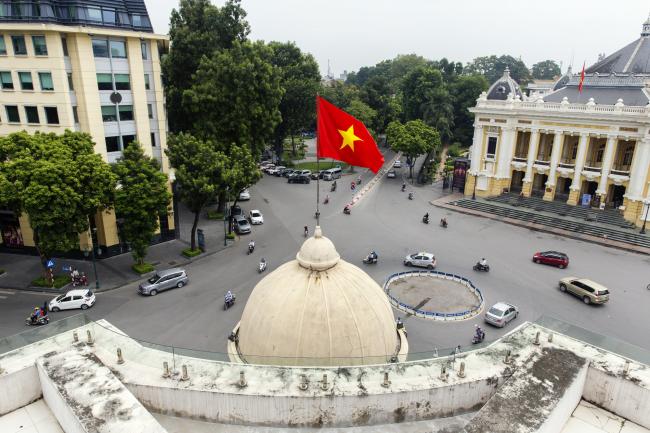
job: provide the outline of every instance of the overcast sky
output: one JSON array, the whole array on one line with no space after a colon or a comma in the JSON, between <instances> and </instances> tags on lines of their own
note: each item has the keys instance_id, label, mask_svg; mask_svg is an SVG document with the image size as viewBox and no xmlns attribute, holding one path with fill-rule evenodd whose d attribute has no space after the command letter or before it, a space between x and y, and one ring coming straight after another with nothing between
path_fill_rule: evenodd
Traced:
<instances>
[{"instance_id":1,"label":"overcast sky","mask_svg":"<svg viewBox=\"0 0 650 433\"><path fill-rule=\"evenodd\" d=\"M642 25L650 12L650 3L646 0L547 0L532 2L527 0L249 0L241 0L251 27L251 39L293 41L304 51L312 53L320 65L322 75L327 72L328 58L334 75L372 65L400 54L416 53L430 59L446 58L465 63L479 56L508 54L522 58L529 67L537 61L551 59L563 63L563 72L573 60L574 70L581 69L583 61L594 64L599 53L609 54L639 37ZM167 33L171 9L178 7L178 0L145 0L156 33ZM226 0L211 0L219 7Z\"/></svg>"}]
</instances>

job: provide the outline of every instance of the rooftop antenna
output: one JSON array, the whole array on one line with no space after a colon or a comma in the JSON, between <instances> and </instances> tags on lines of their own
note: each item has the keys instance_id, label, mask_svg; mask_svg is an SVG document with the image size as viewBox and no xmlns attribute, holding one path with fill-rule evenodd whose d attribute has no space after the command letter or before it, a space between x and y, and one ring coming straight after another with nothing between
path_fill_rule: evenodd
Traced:
<instances>
[{"instance_id":1,"label":"rooftop antenna","mask_svg":"<svg viewBox=\"0 0 650 433\"><path fill-rule=\"evenodd\" d=\"M330 65L330 61L328 58L327 76L328 78L332 78L332 75Z\"/></svg>"}]
</instances>

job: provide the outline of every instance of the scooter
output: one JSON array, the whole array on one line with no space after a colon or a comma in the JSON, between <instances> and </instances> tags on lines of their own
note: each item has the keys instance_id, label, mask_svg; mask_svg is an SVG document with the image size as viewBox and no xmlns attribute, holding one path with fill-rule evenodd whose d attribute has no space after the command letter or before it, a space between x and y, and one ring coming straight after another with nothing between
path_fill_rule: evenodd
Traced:
<instances>
[{"instance_id":1,"label":"scooter","mask_svg":"<svg viewBox=\"0 0 650 433\"><path fill-rule=\"evenodd\" d=\"M479 262L473 266L473 270L481 272L481 271L488 272L489 272L490 268L489 265L483 265Z\"/></svg>"},{"instance_id":2,"label":"scooter","mask_svg":"<svg viewBox=\"0 0 650 433\"><path fill-rule=\"evenodd\" d=\"M478 344L484 341L486 334L485 332L481 332L479 336L475 334L472 339L472 344Z\"/></svg>"},{"instance_id":3,"label":"scooter","mask_svg":"<svg viewBox=\"0 0 650 433\"><path fill-rule=\"evenodd\" d=\"M351 214L351 210L349 206L345 206L343 210L343 213L347 215L350 215Z\"/></svg>"},{"instance_id":4,"label":"scooter","mask_svg":"<svg viewBox=\"0 0 650 433\"><path fill-rule=\"evenodd\" d=\"M440 226L444 228L447 228L448 225L446 219L445 220L444 218L440 220Z\"/></svg>"},{"instance_id":5,"label":"scooter","mask_svg":"<svg viewBox=\"0 0 650 433\"><path fill-rule=\"evenodd\" d=\"M248 253L249 255L253 253L254 252L254 248L255 248L254 244L248 244Z\"/></svg>"},{"instance_id":6,"label":"scooter","mask_svg":"<svg viewBox=\"0 0 650 433\"><path fill-rule=\"evenodd\" d=\"M224 301L224 310L226 310L230 308L230 307L234 305L236 298L236 297L233 293L232 299L228 301Z\"/></svg>"},{"instance_id":7,"label":"scooter","mask_svg":"<svg viewBox=\"0 0 650 433\"><path fill-rule=\"evenodd\" d=\"M261 273L265 271L267 267L267 262L263 260L261 261L260 262L258 268L258 273Z\"/></svg>"},{"instance_id":8,"label":"scooter","mask_svg":"<svg viewBox=\"0 0 650 433\"><path fill-rule=\"evenodd\" d=\"M366 258L363 259L363 263L366 264L375 264L378 262L378 258L373 256L372 258L369 254Z\"/></svg>"},{"instance_id":9,"label":"scooter","mask_svg":"<svg viewBox=\"0 0 650 433\"><path fill-rule=\"evenodd\" d=\"M326 204L330 203L329 202L329 197L327 197L325 198L323 203Z\"/></svg>"},{"instance_id":10,"label":"scooter","mask_svg":"<svg viewBox=\"0 0 650 433\"><path fill-rule=\"evenodd\" d=\"M401 190L403 193L406 189L406 184L402 184Z\"/></svg>"},{"instance_id":11,"label":"scooter","mask_svg":"<svg viewBox=\"0 0 650 433\"><path fill-rule=\"evenodd\" d=\"M336 190L336 186L337 188L336 182L334 182L331 187L331 192L337 191Z\"/></svg>"},{"instance_id":12,"label":"scooter","mask_svg":"<svg viewBox=\"0 0 650 433\"><path fill-rule=\"evenodd\" d=\"M413 194L411 191L408 196L409 201L410 200L413 200Z\"/></svg>"},{"instance_id":13,"label":"scooter","mask_svg":"<svg viewBox=\"0 0 650 433\"><path fill-rule=\"evenodd\" d=\"M45 325L49 323L49 318L46 314L45 316L38 317L40 318L34 320L31 316L27 317L25 321L26 325L33 326L38 326Z\"/></svg>"},{"instance_id":14,"label":"scooter","mask_svg":"<svg viewBox=\"0 0 650 433\"><path fill-rule=\"evenodd\" d=\"M428 224L429 222L429 218L426 216L425 215L422 219L422 221L424 224Z\"/></svg>"}]
</instances>

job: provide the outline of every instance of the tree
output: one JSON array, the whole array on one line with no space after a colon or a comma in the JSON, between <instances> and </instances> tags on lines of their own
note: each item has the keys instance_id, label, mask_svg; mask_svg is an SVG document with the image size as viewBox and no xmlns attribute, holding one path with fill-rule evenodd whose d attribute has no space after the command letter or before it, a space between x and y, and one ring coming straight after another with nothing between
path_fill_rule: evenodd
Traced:
<instances>
[{"instance_id":1,"label":"tree","mask_svg":"<svg viewBox=\"0 0 650 433\"><path fill-rule=\"evenodd\" d=\"M123 155L113 166L113 171L117 177L119 185L115 194L115 207L116 215L123 220L120 227L123 238L130 245L133 257L137 265L143 265L148 247L159 225L159 219L166 216L171 197L167 184L167 176L160 171L158 160L145 155L140 144L136 141L128 145L123 151Z\"/></svg>"},{"instance_id":2,"label":"tree","mask_svg":"<svg viewBox=\"0 0 650 433\"><path fill-rule=\"evenodd\" d=\"M387 140L392 149L398 152L403 152L411 162L409 165L410 172L408 177L412 178L412 171L414 163L417 157L423 154L428 153L432 150L440 147L441 141L439 132L419 119L410 121L405 124L395 121L389 124L387 130Z\"/></svg>"},{"instance_id":3,"label":"tree","mask_svg":"<svg viewBox=\"0 0 650 433\"><path fill-rule=\"evenodd\" d=\"M334 81L328 85L321 86L320 94L324 98L337 107L348 107L354 99L359 99L359 89L355 86L342 83L338 81Z\"/></svg>"},{"instance_id":4,"label":"tree","mask_svg":"<svg viewBox=\"0 0 650 433\"><path fill-rule=\"evenodd\" d=\"M201 139L210 140L225 146L224 150L233 145L247 144L255 157L259 156L274 132L276 126L281 120L279 106L283 91L280 85L280 71L271 64L273 51L261 42L235 42L231 49L215 53L210 57L204 56L194 77L194 84L183 93L183 106L191 116L193 134Z\"/></svg>"},{"instance_id":5,"label":"tree","mask_svg":"<svg viewBox=\"0 0 650 433\"><path fill-rule=\"evenodd\" d=\"M360 89L360 99L376 112L374 124L370 125L377 133L383 133L390 122L398 119L401 112L401 104L396 100L395 93L391 87L390 82L386 76L382 75L377 75L368 79Z\"/></svg>"},{"instance_id":6,"label":"tree","mask_svg":"<svg viewBox=\"0 0 650 433\"><path fill-rule=\"evenodd\" d=\"M453 140L461 143L466 146L471 145L474 129L474 115L468 111L468 108L476 106L476 100L482 92L486 90L489 86L487 81L484 76L476 74L472 75L464 75L457 77L450 87L450 92L453 98L454 117Z\"/></svg>"},{"instance_id":7,"label":"tree","mask_svg":"<svg viewBox=\"0 0 650 433\"><path fill-rule=\"evenodd\" d=\"M494 83L497 79L501 77L506 67L510 69L510 76L522 87L526 85L532 81L532 77L527 67L523 61L508 55L503 55L499 57L493 55L476 58L466 66L464 72L469 73L483 74L490 84Z\"/></svg>"},{"instance_id":8,"label":"tree","mask_svg":"<svg viewBox=\"0 0 650 433\"><path fill-rule=\"evenodd\" d=\"M536 63L532 67L532 76L536 79L549 80L553 79L561 74L561 70L559 65L553 60L547 60Z\"/></svg>"},{"instance_id":9,"label":"tree","mask_svg":"<svg viewBox=\"0 0 650 433\"><path fill-rule=\"evenodd\" d=\"M370 133L373 133L372 126L374 125L377 112L365 103L358 99L353 99L349 106L345 108L345 112L346 111L357 119L364 123L367 127L371 129Z\"/></svg>"},{"instance_id":10,"label":"tree","mask_svg":"<svg viewBox=\"0 0 650 433\"><path fill-rule=\"evenodd\" d=\"M0 204L18 214L28 214L34 234L35 245L44 267L51 256L58 252L65 252L79 248L79 234L89 230L89 220L98 210L108 208L113 203L116 181L109 165L93 150L94 144L90 136L84 133L67 131L61 135L37 133L33 135L22 132L0 138ZM52 283L51 273L45 273Z\"/></svg>"},{"instance_id":11,"label":"tree","mask_svg":"<svg viewBox=\"0 0 650 433\"><path fill-rule=\"evenodd\" d=\"M229 161L223 153L216 150L214 144L200 140L191 135L182 133L169 136L166 153L169 157L169 161L174 170L179 198L194 215L193 225L191 231L191 249L196 250L196 232L200 214L207 204L218 197L219 189L223 182L224 172Z\"/></svg>"},{"instance_id":12,"label":"tree","mask_svg":"<svg viewBox=\"0 0 650 433\"><path fill-rule=\"evenodd\" d=\"M182 105L183 93L194 84L194 76L199 66L201 60L204 56L211 57L215 51L219 51L231 48L236 41L241 42L245 40L250 31L249 24L245 21L246 13L240 6L240 0L228 0L223 7L219 8L211 4L210 0L181 0L179 10L174 9L171 15L169 32L172 49L162 60L162 66L165 83L165 89L169 124L172 131L188 131L192 125L191 120L191 111Z\"/></svg>"},{"instance_id":13,"label":"tree","mask_svg":"<svg viewBox=\"0 0 650 433\"><path fill-rule=\"evenodd\" d=\"M279 107L282 121L275 128L275 148L276 154L281 155L283 150L284 139L290 135L294 155L296 154L295 141L295 136L313 126L315 118L315 101L320 82L320 74L318 65L314 58L311 54L305 54L293 43L270 42L269 46L273 52L271 60L273 65L279 69L281 78L280 84L284 91Z\"/></svg>"},{"instance_id":14,"label":"tree","mask_svg":"<svg viewBox=\"0 0 650 433\"><path fill-rule=\"evenodd\" d=\"M240 146L231 146L228 157L228 161L223 176L222 187L233 193L235 198L233 206L237 203L240 192L256 183L262 176L256 161L248 146L242 145ZM232 227L232 214L230 223L228 227Z\"/></svg>"}]
</instances>

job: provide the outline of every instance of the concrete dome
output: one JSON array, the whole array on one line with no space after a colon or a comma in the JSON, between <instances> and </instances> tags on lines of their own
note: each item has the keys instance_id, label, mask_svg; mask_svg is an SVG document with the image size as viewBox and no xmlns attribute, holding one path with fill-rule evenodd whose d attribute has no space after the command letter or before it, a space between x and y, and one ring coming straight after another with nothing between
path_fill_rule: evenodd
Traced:
<instances>
[{"instance_id":1,"label":"concrete dome","mask_svg":"<svg viewBox=\"0 0 650 433\"><path fill-rule=\"evenodd\" d=\"M351 365L385 363L398 353L399 346L394 317L388 300L380 286L361 269L341 259L332 242L322 234L317 226L314 236L306 240L294 260L284 264L261 280L253 290L244 309L239 327L237 351L245 362L251 363L281 365Z\"/></svg>"}]
</instances>

